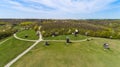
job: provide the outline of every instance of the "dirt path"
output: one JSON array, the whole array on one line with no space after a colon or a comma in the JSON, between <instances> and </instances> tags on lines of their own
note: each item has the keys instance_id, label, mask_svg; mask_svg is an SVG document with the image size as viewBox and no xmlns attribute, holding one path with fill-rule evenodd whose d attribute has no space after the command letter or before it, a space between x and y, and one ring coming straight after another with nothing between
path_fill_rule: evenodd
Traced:
<instances>
[{"instance_id":1,"label":"dirt path","mask_svg":"<svg viewBox=\"0 0 120 67\"><path fill-rule=\"evenodd\" d=\"M44 41L48 41L59 42L66 42L66 40L42 40ZM78 42L87 41L87 39L83 39L85 40L69 40L72 42Z\"/></svg>"},{"instance_id":2,"label":"dirt path","mask_svg":"<svg viewBox=\"0 0 120 67\"><path fill-rule=\"evenodd\" d=\"M14 37L19 40L26 41L36 42L38 40L30 40L17 37L15 33L14 36ZM61 42L66 42L66 40L41 40L44 41L48 41ZM80 42L88 40L86 39L82 40L71 40L71 42Z\"/></svg>"},{"instance_id":3,"label":"dirt path","mask_svg":"<svg viewBox=\"0 0 120 67\"><path fill-rule=\"evenodd\" d=\"M0 41L0 45L9 40L10 38L11 40L11 37L7 39L1 42Z\"/></svg>"},{"instance_id":4,"label":"dirt path","mask_svg":"<svg viewBox=\"0 0 120 67\"><path fill-rule=\"evenodd\" d=\"M13 36L17 39L19 40L28 41L36 42L38 40L30 40L17 37L15 33Z\"/></svg>"},{"instance_id":5,"label":"dirt path","mask_svg":"<svg viewBox=\"0 0 120 67\"><path fill-rule=\"evenodd\" d=\"M3 67L10 67L14 63L23 56L27 53L35 46L40 42L42 41L42 35L41 34L39 35L39 39L35 43ZM20 39L16 37L14 34L15 38L19 39L19 40L23 40L23 39ZM39 32L40 33L40 32Z\"/></svg>"},{"instance_id":6,"label":"dirt path","mask_svg":"<svg viewBox=\"0 0 120 67\"><path fill-rule=\"evenodd\" d=\"M50 41L61 42L65 42L67 40L43 40L42 37L41 33L39 32L40 33L39 38L38 40L30 40L17 37L15 33L14 36L14 37L19 40L26 41L36 42L34 44L27 49L22 53L15 58L3 67L9 67L19 59L27 53L35 46L40 42L43 41ZM86 39L82 40L71 40L71 42L82 42L88 40Z\"/></svg>"}]
</instances>

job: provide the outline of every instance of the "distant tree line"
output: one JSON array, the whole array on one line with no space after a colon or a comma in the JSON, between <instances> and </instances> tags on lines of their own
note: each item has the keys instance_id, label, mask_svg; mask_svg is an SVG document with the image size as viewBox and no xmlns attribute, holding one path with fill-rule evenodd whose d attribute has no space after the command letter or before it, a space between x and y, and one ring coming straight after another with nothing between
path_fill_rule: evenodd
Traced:
<instances>
[{"instance_id":1,"label":"distant tree line","mask_svg":"<svg viewBox=\"0 0 120 67\"><path fill-rule=\"evenodd\" d=\"M109 19L102 19L104 20L95 19L79 20L75 20L69 19L65 20L45 19L0 19L0 27L5 25L8 24L6 25L11 25L11 29L9 29L5 28L9 31L0 31L0 36L4 36L0 38L3 38L11 35L15 32L22 29L34 29L36 31L38 30L39 26L42 26L41 31L43 36L45 37L50 36L54 33L57 35L66 35L71 34L77 29L79 30L79 34L84 35L86 35L87 32L87 36L103 37L108 38L120 38L120 20L118 19L111 20ZM0 30L3 30L2 27Z\"/></svg>"},{"instance_id":2,"label":"distant tree line","mask_svg":"<svg viewBox=\"0 0 120 67\"><path fill-rule=\"evenodd\" d=\"M120 29L119 31L117 30L117 31L115 30L119 27L120 27L118 20L79 20L81 21L75 20L63 20L65 21L61 20L57 21L53 20L55 21L45 21L42 23L42 27L41 30L44 37L50 36L54 33L56 33L56 35L61 35L65 34L63 35L71 34L76 30L74 29L78 29L79 30L79 34L84 35L87 35L85 34L86 32L88 37L89 36L99 37L110 38L120 38ZM115 28L112 28L116 25L117 25L119 26ZM113 21L115 22L110 22ZM111 27L110 25L111 23Z\"/></svg>"}]
</instances>

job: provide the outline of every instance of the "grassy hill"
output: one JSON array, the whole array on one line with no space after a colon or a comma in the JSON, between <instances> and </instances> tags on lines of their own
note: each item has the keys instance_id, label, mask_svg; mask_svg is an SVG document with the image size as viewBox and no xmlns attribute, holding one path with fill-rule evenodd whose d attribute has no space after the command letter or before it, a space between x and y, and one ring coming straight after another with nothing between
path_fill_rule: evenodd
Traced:
<instances>
[{"instance_id":1,"label":"grassy hill","mask_svg":"<svg viewBox=\"0 0 120 67\"><path fill-rule=\"evenodd\" d=\"M17 36L24 39L37 40L38 38L38 36L37 36L35 31L33 30L24 30L19 32L18 31ZM25 37L27 34L28 38L25 38Z\"/></svg>"},{"instance_id":2,"label":"grassy hill","mask_svg":"<svg viewBox=\"0 0 120 67\"><path fill-rule=\"evenodd\" d=\"M45 41L43 41L41 42L21 58L15 63L11 66L14 67L119 67L120 65L120 39L120 26L119 22L120 20L46 20L40 21L43 23L35 23L30 22L29 24L21 25L19 24L22 23L26 23L27 22L20 21L18 22L20 23L14 24L15 22L13 24L3 25L3 23L0 27L0 44L1 42L0 47L0 67L2 67L25 50L33 44L35 42L31 42L21 41L16 39L12 36L15 32L17 36L24 39L33 40L37 40L38 38L35 31L38 30L40 24L41 28L41 32L44 40L49 40L49 46L45 46ZM110 45L110 50L104 50L103 45L105 43L111 44ZM73 43L67 44L65 43L66 37L69 37L72 42ZM76 37L71 33L74 33L77 28L79 32L79 33L77 37ZM94 40L86 41L88 40L84 41L83 40L91 38ZM56 36L54 37L52 37L52 35L54 32ZM7 38L8 40L9 36L11 36L9 40L5 41ZM111 35L112 37L111 39L107 39L105 38L110 38ZM29 36L27 37L29 38L25 38L25 35ZM86 33L87 31L88 35L86 36L85 32ZM101 37L102 38L97 38L97 37ZM4 41L6 42L2 43ZM63 41L58 41L61 40ZM4 30L5 28L5 32Z\"/></svg>"},{"instance_id":3,"label":"grassy hill","mask_svg":"<svg viewBox=\"0 0 120 67\"><path fill-rule=\"evenodd\" d=\"M78 34L76 38L74 35L59 35L61 36L49 37L45 37L42 39L47 40L66 40L66 37L70 38L70 40L81 40L89 38L89 36L79 35Z\"/></svg>"},{"instance_id":4,"label":"grassy hill","mask_svg":"<svg viewBox=\"0 0 120 67\"><path fill-rule=\"evenodd\" d=\"M10 39L1 44L0 45L0 61L1 59L0 63L0 67L2 67L9 62L14 58L25 50L34 43L32 42L27 42L18 40L13 37L10 38ZM4 41L3 39L1 42L0 40L0 43ZM6 37L6 39L7 39L7 38Z\"/></svg>"},{"instance_id":5,"label":"grassy hill","mask_svg":"<svg viewBox=\"0 0 120 67\"><path fill-rule=\"evenodd\" d=\"M119 40L115 40L100 38L98 38L90 41L78 42L76 42L72 43L68 45L67 46L65 42L49 42L50 46L44 46L44 42L39 43L39 44L28 53L19 60L14 64L13 63L12 67L49 67L47 66L52 67L119 67L120 59L120 42ZM106 43L106 42L110 44L110 50L104 50L103 48L103 44Z\"/></svg>"}]
</instances>

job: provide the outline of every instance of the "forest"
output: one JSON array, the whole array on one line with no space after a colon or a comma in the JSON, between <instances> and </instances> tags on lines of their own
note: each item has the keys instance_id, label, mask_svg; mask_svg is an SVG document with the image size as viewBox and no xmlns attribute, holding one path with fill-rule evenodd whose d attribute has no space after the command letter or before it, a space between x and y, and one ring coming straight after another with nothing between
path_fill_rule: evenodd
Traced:
<instances>
[{"instance_id":1,"label":"forest","mask_svg":"<svg viewBox=\"0 0 120 67\"><path fill-rule=\"evenodd\" d=\"M120 37L120 20L116 19L101 19L103 20L97 19L90 19L75 20L69 19L65 20L45 19L0 19L0 39L7 37L18 31L22 30L26 30L26 28L30 29L32 28L36 31L40 25L41 27L41 31L43 36L46 37L50 36L54 33L57 35L55 36L60 35L68 35L74 33L75 30L77 29L79 32L79 34L84 35L95 37L111 38L115 39L119 39ZM21 25L23 29L18 28L21 27Z\"/></svg>"}]
</instances>

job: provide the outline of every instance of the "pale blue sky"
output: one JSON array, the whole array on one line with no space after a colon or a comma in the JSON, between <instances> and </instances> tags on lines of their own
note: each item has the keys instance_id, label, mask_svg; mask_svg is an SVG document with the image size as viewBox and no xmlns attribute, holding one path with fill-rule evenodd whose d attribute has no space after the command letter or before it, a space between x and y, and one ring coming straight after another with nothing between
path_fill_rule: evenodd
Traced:
<instances>
[{"instance_id":1,"label":"pale blue sky","mask_svg":"<svg viewBox=\"0 0 120 67\"><path fill-rule=\"evenodd\" d=\"M1 0L0 3L0 18L31 18L48 19L120 19L120 0Z\"/></svg>"}]
</instances>

